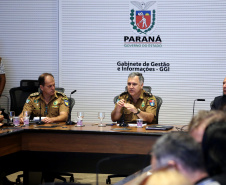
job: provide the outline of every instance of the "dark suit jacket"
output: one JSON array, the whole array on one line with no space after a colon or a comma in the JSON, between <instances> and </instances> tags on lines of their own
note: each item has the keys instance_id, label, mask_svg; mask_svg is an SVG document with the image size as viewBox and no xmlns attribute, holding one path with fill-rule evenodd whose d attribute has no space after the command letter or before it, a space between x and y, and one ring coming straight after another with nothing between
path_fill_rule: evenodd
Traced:
<instances>
[{"instance_id":1,"label":"dark suit jacket","mask_svg":"<svg viewBox=\"0 0 226 185\"><path fill-rule=\"evenodd\" d=\"M211 107L211 110L222 110L225 105L226 107L226 95L222 95L224 96L219 96L215 97L215 98Z\"/></svg>"}]
</instances>

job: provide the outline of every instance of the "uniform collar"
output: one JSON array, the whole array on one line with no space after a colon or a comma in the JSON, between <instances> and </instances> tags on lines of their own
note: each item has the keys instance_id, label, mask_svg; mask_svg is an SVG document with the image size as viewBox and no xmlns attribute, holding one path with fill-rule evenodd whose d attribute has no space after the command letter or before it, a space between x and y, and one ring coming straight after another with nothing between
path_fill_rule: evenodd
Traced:
<instances>
[{"instance_id":1,"label":"uniform collar","mask_svg":"<svg viewBox=\"0 0 226 185\"><path fill-rule=\"evenodd\" d=\"M55 91L54 95L51 97L50 101L50 103L53 99L58 98L56 91ZM36 99L40 99L41 98L44 102L44 98L42 92L39 97Z\"/></svg>"},{"instance_id":2,"label":"uniform collar","mask_svg":"<svg viewBox=\"0 0 226 185\"><path fill-rule=\"evenodd\" d=\"M141 93L138 99L144 99L144 90L142 88ZM128 96L131 101L132 99L132 98L129 94Z\"/></svg>"}]
</instances>

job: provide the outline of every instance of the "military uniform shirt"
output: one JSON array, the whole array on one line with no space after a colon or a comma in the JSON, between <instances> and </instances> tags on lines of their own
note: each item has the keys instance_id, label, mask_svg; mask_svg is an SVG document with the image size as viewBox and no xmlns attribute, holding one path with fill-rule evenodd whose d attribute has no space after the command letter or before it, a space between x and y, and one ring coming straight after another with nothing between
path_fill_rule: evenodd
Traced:
<instances>
[{"instance_id":1,"label":"military uniform shirt","mask_svg":"<svg viewBox=\"0 0 226 185\"><path fill-rule=\"evenodd\" d=\"M136 103L133 103L132 98L129 94L128 92L125 92L120 95L117 101L117 102L122 99L126 100L125 101L125 103L129 103L134 105L137 109L139 108L140 110L144 112L151 113L154 115L154 120L150 123L153 123L154 124L156 120L156 114L157 104L156 99L154 96L143 90L142 90L141 94L139 98ZM123 107L121 110L121 113L124 114L124 121L127 123L132 122L136 122L137 118L138 119L140 118L132 112L127 109Z\"/></svg>"},{"instance_id":2,"label":"military uniform shirt","mask_svg":"<svg viewBox=\"0 0 226 185\"><path fill-rule=\"evenodd\" d=\"M30 95L27 99L25 104L23 108L23 111L28 111L35 117L39 116L40 114L40 105L41 107L41 116L44 117L55 117L59 116L60 112L65 112L69 113L69 107L68 100L67 96L63 93L59 92L56 91L54 96L53 96L48 104L45 103L44 99L42 94L40 93L39 92L30 94Z\"/></svg>"}]
</instances>

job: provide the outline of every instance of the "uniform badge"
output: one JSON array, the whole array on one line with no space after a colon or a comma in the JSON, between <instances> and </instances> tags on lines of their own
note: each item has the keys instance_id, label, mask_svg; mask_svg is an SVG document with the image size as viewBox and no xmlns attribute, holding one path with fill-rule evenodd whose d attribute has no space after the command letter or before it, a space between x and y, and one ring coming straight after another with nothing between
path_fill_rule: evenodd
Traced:
<instances>
[{"instance_id":1,"label":"uniform badge","mask_svg":"<svg viewBox=\"0 0 226 185\"><path fill-rule=\"evenodd\" d=\"M27 98L26 103L29 103L31 101L28 99Z\"/></svg>"},{"instance_id":2,"label":"uniform badge","mask_svg":"<svg viewBox=\"0 0 226 185\"><path fill-rule=\"evenodd\" d=\"M149 100L149 104L152 106L156 105L155 104L155 100Z\"/></svg>"},{"instance_id":3,"label":"uniform badge","mask_svg":"<svg viewBox=\"0 0 226 185\"><path fill-rule=\"evenodd\" d=\"M143 101L141 105L142 109L145 105L145 102Z\"/></svg>"},{"instance_id":4,"label":"uniform badge","mask_svg":"<svg viewBox=\"0 0 226 185\"><path fill-rule=\"evenodd\" d=\"M53 105L57 105L58 103L59 102L55 101L54 100Z\"/></svg>"},{"instance_id":5,"label":"uniform badge","mask_svg":"<svg viewBox=\"0 0 226 185\"><path fill-rule=\"evenodd\" d=\"M65 105L66 105L68 108L69 104L68 100L64 100Z\"/></svg>"}]
</instances>

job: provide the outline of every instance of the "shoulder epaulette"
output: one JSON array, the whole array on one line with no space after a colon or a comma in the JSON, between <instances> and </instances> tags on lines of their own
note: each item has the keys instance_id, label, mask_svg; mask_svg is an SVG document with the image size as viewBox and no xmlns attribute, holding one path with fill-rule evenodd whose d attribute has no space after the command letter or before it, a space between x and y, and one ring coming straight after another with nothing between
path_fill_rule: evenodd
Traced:
<instances>
[{"instance_id":1,"label":"shoulder epaulette","mask_svg":"<svg viewBox=\"0 0 226 185\"><path fill-rule=\"evenodd\" d=\"M31 97L38 96L41 94L39 92L35 92L35 93L30 94Z\"/></svg>"},{"instance_id":2,"label":"shoulder epaulette","mask_svg":"<svg viewBox=\"0 0 226 185\"><path fill-rule=\"evenodd\" d=\"M152 93L150 93L146 91L144 91L144 94L147 96L152 97L153 96Z\"/></svg>"},{"instance_id":3,"label":"shoulder epaulette","mask_svg":"<svg viewBox=\"0 0 226 185\"><path fill-rule=\"evenodd\" d=\"M67 97L63 92L56 91L57 94L61 94L62 96Z\"/></svg>"}]
</instances>

